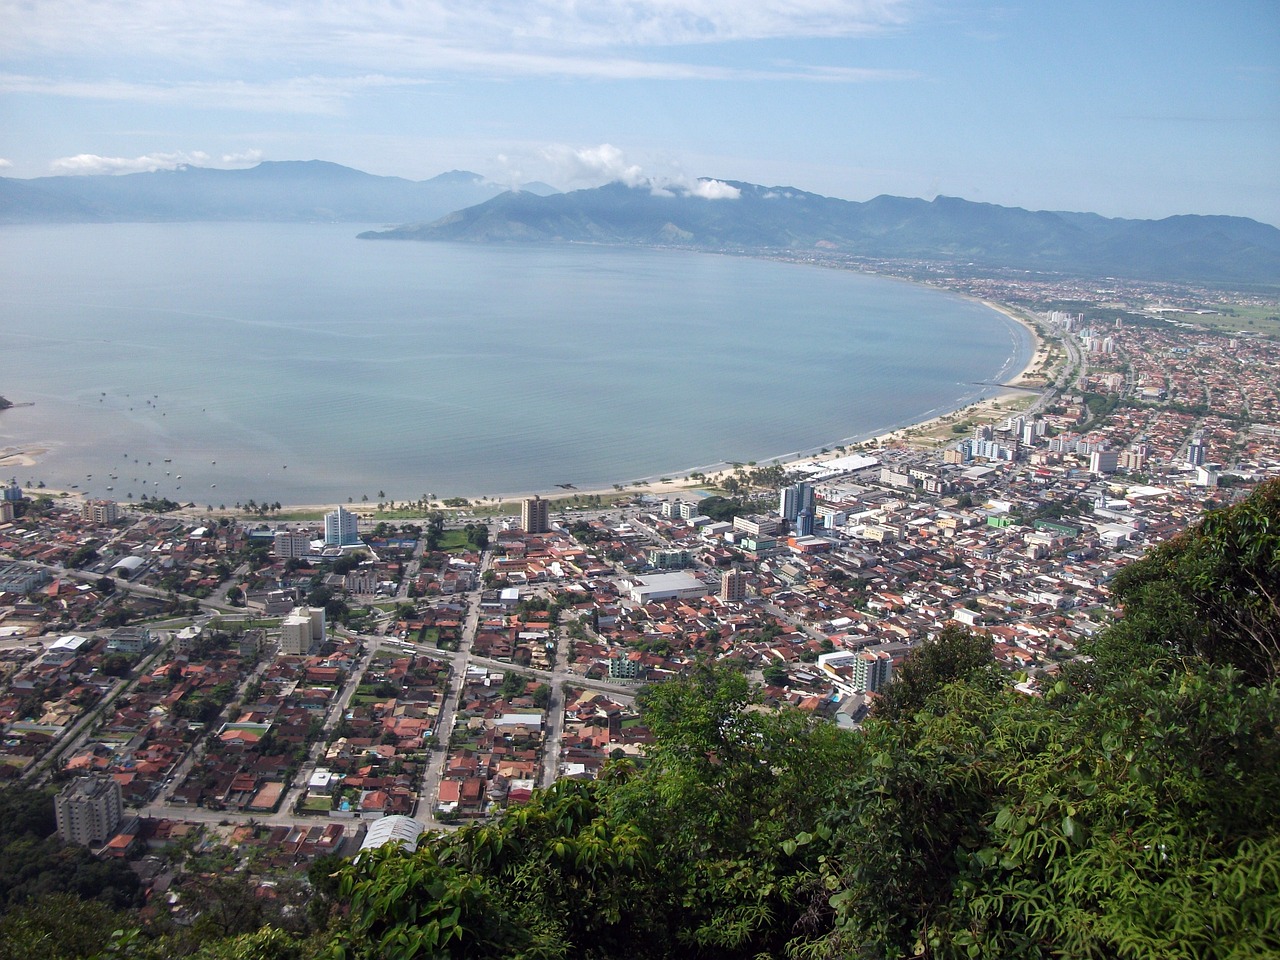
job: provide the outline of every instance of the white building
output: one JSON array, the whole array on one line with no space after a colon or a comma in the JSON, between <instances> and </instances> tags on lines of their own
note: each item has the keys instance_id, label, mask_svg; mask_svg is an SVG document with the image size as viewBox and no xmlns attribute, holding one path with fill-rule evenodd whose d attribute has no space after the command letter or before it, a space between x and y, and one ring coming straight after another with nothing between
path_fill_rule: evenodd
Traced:
<instances>
[{"instance_id":1,"label":"white building","mask_svg":"<svg viewBox=\"0 0 1280 960\"><path fill-rule=\"evenodd\" d=\"M628 587L628 594L633 601L643 604L652 601L674 598L694 598L708 594L708 589L705 583L693 574L686 572L676 572L634 578Z\"/></svg>"},{"instance_id":2,"label":"white building","mask_svg":"<svg viewBox=\"0 0 1280 960\"><path fill-rule=\"evenodd\" d=\"M79 777L70 782L55 798L55 812L58 836L66 842L89 846L101 845L114 835L122 814L122 798L119 784L110 777Z\"/></svg>"},{"instance_id":3,"label":"white building","mask_svg":"<svg viewBox=\"0 0 1280 960\"><path fill-rule=\"evenodd\" d=\"M73 635L61 637L49 646L42 658L43 663L58 665L65 664L76 658L79 654L88 650L90 646L89 639Z\"/></svg>"},{"instance_id":4,"label":"white building","mask_svg":"<svg viewBox=\"0 0 1280 960\"><path fill-rule=\"evenodd\" d=\"M325 515L325 532L324 541L326 546L345 546L361 543L358 530L358 517L340 506Z\"/></svg>"},{"instance_id":5,"label":"white building","mask_svg":"<svg viewBox=\"0 0 1280 960\"><path fill-rule=\"evenodd\" d=\"M305 655L324 641L326 626L324 608L298 607L281 622L280 652L284 655Z\"/></svg>"},{"instance_id":6,"label":"white building","mask_svg":"<svg viewBox=\"0 0 1280 960\"><path fill-rule=\"evenodd\" d=\"M288 559L307 557L311 552L311 540L307 533L298 531L282 530L275 534L273 542L273 553L277 558Z\"/></svg>"},{"instance_id":7,"label":"white building","mask_svg":"<svg viewBox=\"0 0 1280 960\"><path fill-rule=\"evenodd\" d=\"M425 825L409 816L393 815L378 819L370 825L359 852L378 848L392 841L400 845L407 854L416 851L419 839L426 830Z\"/></svg>"},{"instance_id":8,"label":"white building","mask_svg":"<svg viewBox=\"0 0 1280 960\"><path fill-rule=\"evenodd\" d=\"M119 520L119 510L118 505L115 501L105 500L87 500L81 506L81 519L100 525L112 524Z\"/></svg>"},{"instance_id":9,"label":"white building","mask_svg":"<svg viewBox=\"0 0 1280 960\"><path fill-rule=\"evenodd\" d=\"M818 659L818 666L833 682L837 689L847 695L869 692L879 692L891 680L893 668L893 655L890 649L871 648L858 651L838 651L820 655Z\"/></svg>"}]
</instances>

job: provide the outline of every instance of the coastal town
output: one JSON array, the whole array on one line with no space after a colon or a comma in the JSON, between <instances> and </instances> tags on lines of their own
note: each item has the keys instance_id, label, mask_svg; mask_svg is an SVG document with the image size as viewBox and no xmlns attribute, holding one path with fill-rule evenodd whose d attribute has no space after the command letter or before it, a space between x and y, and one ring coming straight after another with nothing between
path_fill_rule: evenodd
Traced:
<instances>
[{"instance_id":1,"label":"coastal town","mask_svg":"<svg viewBox=\"0 0 1280 960\"><path fill-rule=\"evenodd\" d=\"M531 497L492 506L464 499L336 506L313 518L251 505L228 513L161 501L129 503L83 498L13 478L0 498L0 783L55 786L59 837L130 865L161 911L195 910L183 884L212 861L239 865L266 885L314 860L494 817L560 777L595 778L611 759L643 761L648 734L636 705L637 691L709 660L735 663L760 686L763 701L856 729L909 650L950 627L982 634L1024 695L1034 696L1116 612L1106 585L1122 566L1280 473L1280 356L1275 302L1186 289L1099 290L1096 283L929 276L930 282L1004 304L1041 339L1033 365L997 399L871 441L791 462L733 464L659 484ZM927 263L898 268L901 275L929 275Z\"/></svg>"}]
</instances>

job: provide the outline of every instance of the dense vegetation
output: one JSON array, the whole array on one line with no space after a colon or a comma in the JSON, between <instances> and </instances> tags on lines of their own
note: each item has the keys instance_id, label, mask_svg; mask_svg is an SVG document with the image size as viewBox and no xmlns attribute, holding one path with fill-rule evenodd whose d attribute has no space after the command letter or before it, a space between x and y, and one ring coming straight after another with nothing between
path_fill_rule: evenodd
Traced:
<instances>
[{"instance_id":1,"label":"dense vegetation","mask_svg":"<svg viewBox=\"0 0 1280 960\"><path fill-rule=\"evenodd\" d=\"M616 760L596 782L562 781L499 820L432 839L411 856L388 848L314 878L320 886L309 932L268 927L200 946L198 957L309 958L509 957L542 958L786 957L1245 958L1280 955L1280 692L1276 684L1280 570L1280 483L1272 483L1129 568L1114 584L1125 615L1092 645L1093 661L1071 665L1039 698L1017 693L991 661L988 643L952 628L913 653L862 732L850 733L797 712L762 710L742 675L708 662L687 678L644 690L641 706L657 740L643 766ZM119 954L174 956L169 941L124 935ZM51 948L9 954L32 958L86 955Z\"/></svg>"},{"instance_id":2,"label":"dense vegetation","mask_svg":"<svg viewBox=\"0 0 1280 960\"><path fill-rule=\"evenodd\" d=\"M64 843L54 835L55 825L53 790L33 790L10 788L0 791L0 824L4 825L3 839L0 843L0 915L8 907L58 894L69 894L116 908L139 906L141 902L138 877L123 862L115 860L99 861L84 848Z\"/></svg>"}]
</instances>

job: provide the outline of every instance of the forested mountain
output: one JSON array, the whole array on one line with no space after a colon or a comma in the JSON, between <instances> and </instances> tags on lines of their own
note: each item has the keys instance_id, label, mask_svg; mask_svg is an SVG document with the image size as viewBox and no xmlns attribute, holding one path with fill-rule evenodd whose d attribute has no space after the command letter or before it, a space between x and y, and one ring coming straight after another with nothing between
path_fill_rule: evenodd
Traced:
<instances>
[{"instance_id":1,"label":"forested mountain","mask_svg":"<svg viewBox=\"0 0 1280 960\"><path fill-rule=\"evenodd\" d=\"M1091 661L1069 664L1038 698L1017 692L991 659L989 641L953 627L914 651L861 733L848 732L796 711L759 710L756 694L732 665L706 663L690 676L646 689L640 700L655 741L644 764L615 760L597 782L560 781L495 822L425 839L413 855L391 845L352 864L313 871L307 929L225 927L228 937L152 933L128 918L66 900L11 910L0 922L0 956L115 956L279 960L314 958L874 958L1254 958L1280 955L1280 686L1280 481L1273 481L1126 569L1113 585L1124 617L1096 639Z\"/></svg>"},{"instance_id":2,"label":"forested mountain","mask_svg":"<svg viewBox=\"0 0 1280 960\"><path fill-rule=\"evenodd\" d=\"M691 192L660 191L614 183L594 189L542 197L521 193L504 194L433 222L362 234L364 238L503 242L580 242L676 245L710 250L835 252L870 258L940 260L981 267L1058 272L1077 275L1280 284L1280 229L1245 218L1213 216L1178 216L1156 221L1110 219L1091 214L1036 212L940 196L932 201L884 196L861 203L825 197L791 188L725 181L714 192L716 200Z\"/></svg>"}]
</instances>

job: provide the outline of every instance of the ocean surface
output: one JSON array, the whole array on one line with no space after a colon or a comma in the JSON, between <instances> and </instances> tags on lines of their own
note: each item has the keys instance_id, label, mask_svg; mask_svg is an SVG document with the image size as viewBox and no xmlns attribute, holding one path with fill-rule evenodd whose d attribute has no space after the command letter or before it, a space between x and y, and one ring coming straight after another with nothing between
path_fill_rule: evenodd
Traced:
<instances>
[{"instance_id":1,"label":"ocean surface","mask_svg":"<svg viewBox=\"0 0 1280 960\"><path fill-rule=\"evenodd\" d=\"M560 484L600 488L732 461L767 461L866 437L969 404L1024 367L1034 346L1026 330L981 304L916 285L814 266L691 253L578 246L483 246L355 240L360 225L200 224L0 226L0 394L21 405L0 413L0 453L45 450L35 466L4 467L4 475L121 500L144 493L215 506L243 502L317 503L548 491Z\"/></svg>"}]
</instances>

